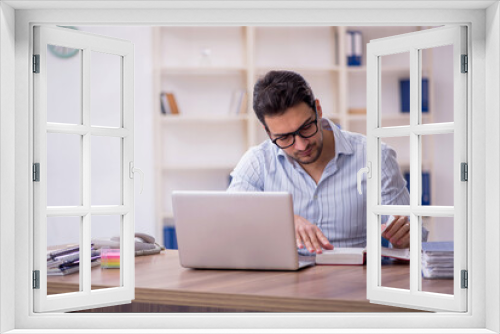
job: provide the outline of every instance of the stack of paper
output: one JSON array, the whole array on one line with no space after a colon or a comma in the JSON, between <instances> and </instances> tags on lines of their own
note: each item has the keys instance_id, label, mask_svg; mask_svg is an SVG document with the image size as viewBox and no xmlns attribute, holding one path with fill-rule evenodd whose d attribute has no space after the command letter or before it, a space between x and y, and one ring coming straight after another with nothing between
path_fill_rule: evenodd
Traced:
<instances>
[{"instance_id":1,"label":"stack of paper","mask_svg":"<svg viewBox=\"0 0 500 334\"><path fill-rule=\"evenodd\" d=\"M422 277L429 279L434 279L453 278L454 270L454 247L453 242L422 242Z\"/></svg>"},{"instance_id":2,"label":"stack of paper","mask_svg":"<svg viewBox=\"0 0 500 334\"><path fill-rule=\"evenodd\" d=\"M47 276L60 275L66 275L78 272L79 271L80 257L79 246L74 246L61 249L55 250L47 254ZM95 250L92 246L91 251L91 267L99 265L100 254L100 250Z\"/></svg>"}]
</instances>

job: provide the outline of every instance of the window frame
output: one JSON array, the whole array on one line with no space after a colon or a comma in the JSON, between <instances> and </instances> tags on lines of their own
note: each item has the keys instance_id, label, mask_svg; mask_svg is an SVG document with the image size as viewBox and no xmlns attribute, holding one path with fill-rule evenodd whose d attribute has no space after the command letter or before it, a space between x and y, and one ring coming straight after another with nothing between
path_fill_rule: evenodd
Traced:
<instances>
[{"instance_id":1,"label":"window frame","mask_svg":"<svg viewBox=\"0 0 500 334\"><path fill-rule=\"evenodd\" d=\"M57 27L35 26L34 31L34 51L40 56L40 72L33 76L34 82L34 162L40 163L40 181L33 184L34 198L34 268L40 271L40 288L34 291L35 295L34 306L41 312L86 309L102 303L109 305L111 300L116 304L130 303L135 295L134 235L135 221L134 181L131 175L134 156L134 69L134 47L131 42ZM47 295L47 266L46 261L48 217L78 217L80 221L79 231L80 263L80 289L77 293ZM52 69L47 64L47 48L51 44L77 48L80 56L81 77L79 79L81 99L80 124L48 122L47 95L50 89L48 78ZM48 178L49 161L48 133L57 134L68 133L78 137L81 145L79 154L81 161L79 182L81 186L80 203L76 206L48 206L47 197L49 183ZM120 271L119 286L109 289L91 290L91 256L90 247L82 247L91 244L92 218L113 215L119 217L120 255ZM117 127L100 126L91 121L92 114L90 103L92 93L90 79L94 52L115 56L119 61L120 107L119 111L120 123ZM113 138L119 140L120 153L119 162L119 205L95 205L91 191L93 174L92 167L92 139L98 138Z\"/></svg>"},{"instance_id":2,"label":"window frame","mask_svg":"<svg viewBox=\"0 0 500 334\"><path fill-rule=\"evenodd\" d=\"M468 249L463 247L467 240L466 230L467 224L467 194L468 184L460 180L460 163L467 162L467 132L466 128L467 106L467 84L468 74L461 72L461 55L467 54L467 27L450 25L411 33L373 40L367 45L367 160L372 169L371 178L367 178L367 205L368 209L367 244L367 292L369 300L378 303L392 305L404 305L410 308L435 311L440 310L463 312L467 309L467 290L461 287L460 276L461 270L467 270L467 259ZM450 173L453 177L454 197L453 205L445 206L433 205L423 206L421 202L422 194L418 191L411 192L409 205L384 205L381 194L382 162L382 142L393 136L402 136L409 139L411 179L410 189L420 189L422 170L423 133L430 135L453 134L453 159ZM454 263L453 294L439 294L429 293L422 289L421 275L421 232L422 216L441 216L453 218ZM420 84L423 73L422 58L423 50L427 49L431 50L442 45L452 46L453 50L452 56L453 62L453 120L449 122L422 123L421 105L422 95ZM411 258L409 272L409 289L396 289L384 286L381 279L383 269L379 262L381 230L375 227L380 225L381 215L390 215L396 208L417 224L410 224L410 244ZM382 119L383 110L382 85L383 57L407 52L409 56L411 96L409 124L395 127L384 126Z\"/></svg>"},{"instance_id":3,"label":"window frame","mask_svg":"<svg viewBox=\"0 0 500 334\"><path fill-rule=\"evenodd\" d=\"M475 227L473 232L469 226L469 232L472 237L468 244L471 254L469 261L469 312L464 314L443 313L423 315L415 313L403 314L387 314L374 317L370 314L321 314L235 315L227 316L218 314L198 316L197 328L235 328L246 327L255 328L257 322L266 328L283 328L283 323L292 328L330 328L333 322L339 328L355 327L361 329L389 327L402 329L405 324L411 323L412 328L476 328L478 332L485 332L483 328L499 329L499 322L495 317L499 310L498 290L499 274L499 262L490 260L488 269L482 260L487 251L498 253L499 227L484 222L497 218L499 210L491 205L487 211L486 203L499 203L499 180L498 169L499 153L495 151L500 142L497 129L499 118L495 113L500 103L496 94L499 88L498 50L499 46L499 14L497 2L488 11L484 9L466 9L448 10L444 9L386 10L381 2L377 15L373 15L373 10L363 9L353 10L317 7L313 9L314 19L309 15L304 15L300 5L286 5L281 9L266 9L267 15L261 15L264 5L256 3L247 11L236 8L211 9L209 14L202 8L186 10L172 8L159 10L116 10L106 13L106 22L112 24L130 25L143 23L152 25L161 22L181 22L194 25L257 24L276 23L300 25L346 25L361 21L367 25L397 25L400 21L409 25L460 24L468 25L471 39L470 48L471 68L469 100L469 142L470 162L469 219ZM32 83L29 71L32 37L30 33L34 24L61 23L76 25L101 24L103 16L90 9L44 10L16 10L15 19L16 48L15 52L16 72L16 88L2 88L2 96L5 91L15 92L15 115L6 120L16 127L15 155L15 191L16 195L15 212L15 240L8 242L9 246L15 247L16 260L31 255L33 241L30 233L33 219L32 206L32 186L29 180L32 132L32 106L29 101L32 94ZM175 328L185 327L193 328L192 316L166 315L133 315L33 314L30 263L14 266L3 249L0 263L10 265L16 270L11 274L24 279L16 279L15 300L15 328L113 328L118 322L126 328L135 328L138 321L143 320L151 328L163 328L166 319ZM2 173L12 167L3 159L0 168ZM493 173L486 184L484 169ZM1 285L2 301L8 287ZM1 228L8 231L7 223L2 219ZM484 22L489 23L493 31L487 32ZM2 145L8 135L1 132ZM2 197L1 207L5 208L7 202ZM473 122L474 110L479 115ZM6 311L2 306L2 320ZM88 1L88 7L97 6ZM494 290L485 294L486 288ZM485 97L497 97L488 101ZM485 128L491 131L487 137ZM3 73L4 63L0 59ZM2 105L2 115L6 112ZM12 149L4 154L12 154ZM487 157L485 152L493 152ZM486 73L485 64L489 65Z\"/></svg>"}]
</instances>

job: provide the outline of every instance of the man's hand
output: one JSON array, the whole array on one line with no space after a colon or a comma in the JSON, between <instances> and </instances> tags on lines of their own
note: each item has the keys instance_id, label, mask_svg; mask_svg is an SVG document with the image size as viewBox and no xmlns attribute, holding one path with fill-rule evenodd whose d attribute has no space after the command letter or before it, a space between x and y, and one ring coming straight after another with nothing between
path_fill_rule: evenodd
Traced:
<instances>
[{"instance_id":1,"label":"man's hand","mask_svg":"<svg viewBox=\"0 0 500 334\"><path fill-rule=\"evenodd\" d=\"M321 254L323 248L325 249L332 250L334 247L329 242L322 232L319 227L311 223L306 219L298 215L294 215L295 230L297 246L300 249L306 247L310 253L314 253Z\"/></svg>"},{"instance_id":2,"label":"man's hand","mask_svg":"<svg viewBox=\"0 0 500 334\"><path fill-rule=\"evenodd\" d=\"M394 221L383 232L381 236L390 241L394 248L410 248L410 224L407 216L394 216ZM384 225L381 226L384 228Z\"/></svg>"}]
</instances>

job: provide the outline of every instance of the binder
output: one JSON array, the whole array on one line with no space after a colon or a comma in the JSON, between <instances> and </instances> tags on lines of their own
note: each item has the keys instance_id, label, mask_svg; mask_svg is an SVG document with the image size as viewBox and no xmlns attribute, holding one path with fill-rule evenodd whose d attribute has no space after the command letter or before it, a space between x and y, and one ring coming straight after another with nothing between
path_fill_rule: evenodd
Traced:
<instances>
[{"instance_id":1,"label":"binder","mask_svg":"<svg viewBox=\"0 0 500 334\"><path fill-rule=\"evenodd\" d=\"M424 205L431 205L431 192L430 179L431 179L430 175L430 171L422 171L422 195L421 204ZM403 176L407 183L406 186L409 192L410 192L410 172L406 170L403 174Z\"/></svg>"},{"instance_id":2,"label":"binder","mask_svg":"<svg viewBox=\"0 0 500 334\"><path fill-rule=\"evenodd\" d=\"M410 112L410 79L400 79L400 92L401 108L401 112L406 113ZM429 83L427 78L422 78L422 112L429 112Z\"/></svg>"},{"instance_id":3,"label":"binder","mask_svg":"<svg viewBox=\"0 0 500 334\"><path fill-rule=\"evenodd\" d=\"M174 250L178 249L178 247L176 235L176 231L174 226L165 226L164 229L164 244L166 249L174 249Z\"/></svg>"},{"instance_id":4,"label":"binder","mask_svg":"<svg viewBox=\"0 0 500 334\"><path fill-rule=\"evenodd\" d=\"M363 51L362 35L361 31L346 31L346 42L347 64L349 66L361 66L362 62L362 49Z\"/></svg>"}]
</instances>

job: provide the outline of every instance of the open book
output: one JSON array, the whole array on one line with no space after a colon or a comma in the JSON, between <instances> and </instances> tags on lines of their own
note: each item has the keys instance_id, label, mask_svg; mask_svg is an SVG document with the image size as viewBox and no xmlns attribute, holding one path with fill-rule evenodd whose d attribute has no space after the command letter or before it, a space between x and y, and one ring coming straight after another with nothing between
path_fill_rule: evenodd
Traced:
<instances>
[{"instance_id":1,"label":"open book","mask_svg":"<svg viewBox=\"0 0 500 334\"><path fill-rule=\"evenodd\" d=\"M363 265L366 260L366 248L345 248L337 247L332 250L323 250L323 254L316 254L316 264L343 265ZM410 260L410 249L399 249L382 247L380 255L406 261Z\"/></svg>"}]
</instances>

